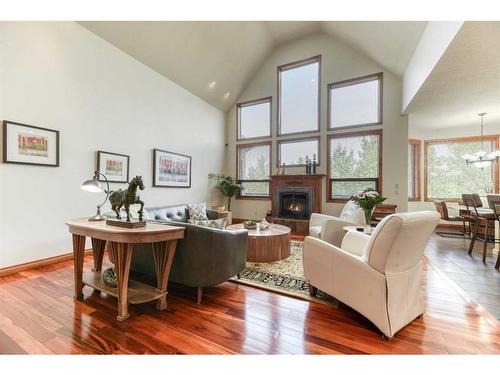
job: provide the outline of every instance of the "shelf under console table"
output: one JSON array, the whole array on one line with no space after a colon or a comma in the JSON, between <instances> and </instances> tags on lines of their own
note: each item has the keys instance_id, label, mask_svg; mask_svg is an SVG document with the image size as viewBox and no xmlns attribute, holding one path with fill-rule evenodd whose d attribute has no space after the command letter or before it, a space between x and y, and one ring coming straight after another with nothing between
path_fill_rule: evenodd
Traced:
<instances>
[{"instance_id":1,"label":"shelf under console table","mask_svg":"<svg viewBox=\"0 0 500 375\"><path fill-rule=\"evenodd\" d=\"M118 313L117 320L122 321L128 318L128 305L144 303L156 300L156 308L163 311L167 306L167 288L169 274L176 248L177 240L184 238L184 228L150 223L141 228L130 229L106 225L103 221L97 222L86 219L71 220L66 223L73 238L74 277L74 299L83 300L82 286L86 285L115 297L118 299ZM153 254L157 279L157 288L135 281L129 279L130 267L134 245L141 243L151 243L153 247ZM109 287L102 281L101 273L103 257L106 243L109 251L114 259L117 279L117 287ZM83 264L86 238L91 237L94 262L93 271L83 273Z\"/></svg>"}]
</instances>

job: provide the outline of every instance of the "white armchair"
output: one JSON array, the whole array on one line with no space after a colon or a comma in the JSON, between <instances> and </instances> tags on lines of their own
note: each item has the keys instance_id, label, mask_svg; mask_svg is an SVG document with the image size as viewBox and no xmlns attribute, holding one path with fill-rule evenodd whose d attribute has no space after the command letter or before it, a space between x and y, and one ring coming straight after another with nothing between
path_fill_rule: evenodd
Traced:
<instances>
[{"instance_id":1,"label":"white armchair","mask_svg":"<svg viewBox=\"0 0 500 375\"><path fill-rule=\"evenodd\" d=\"M363 225L365 220L363 211L353 202L349 200L344 207L339 217L336 217L328 215L315 213L311 214L309 226L309 235L316 238L319 238L327 242L339 247L345 234L342 228L345 226L354 225Z\"/></svg>"},{"instance_id":2,"label":"white armchair","mask_svg":"<svg viewBox=\"0 0 500 375\"><path fill-rule=\"evenodd\" d=\"M424 305L420 290L421 284L421 269L420 260L428 240L438 223L440 217L438 213L433 211L394 214L386 217L378 224L371 236L355 231L347 232L340 248L324 241L308 236L304 242L303 257L304 273L313 295L317 288L345 303L369 319L389 338L424 312Z\"/></svg>"}]
</instances>

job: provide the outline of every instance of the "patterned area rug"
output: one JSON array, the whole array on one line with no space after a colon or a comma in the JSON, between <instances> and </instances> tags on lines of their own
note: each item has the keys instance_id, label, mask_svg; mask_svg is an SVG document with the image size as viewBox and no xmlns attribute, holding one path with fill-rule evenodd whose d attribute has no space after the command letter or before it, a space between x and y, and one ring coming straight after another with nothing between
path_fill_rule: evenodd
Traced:
<instances>
[{"instance_id":1,"label":"patterned area rug","mask_svg":"<svg viewBox=\"0 0 500 375\"><path fill-rule=\"evenodd\" d=\"M303 269L302 256L303 243L299 241L291 241L291 253L289 257L280 261L267 263L261 263L247 262L245 270L241 274L241 279L232 278L231 281L254 286L305 299L319 301L330 304L334 306L338 306L338 301L319 290L316 298L309 295L309 286L304 277Z\"/></svg>"}]
</instances>

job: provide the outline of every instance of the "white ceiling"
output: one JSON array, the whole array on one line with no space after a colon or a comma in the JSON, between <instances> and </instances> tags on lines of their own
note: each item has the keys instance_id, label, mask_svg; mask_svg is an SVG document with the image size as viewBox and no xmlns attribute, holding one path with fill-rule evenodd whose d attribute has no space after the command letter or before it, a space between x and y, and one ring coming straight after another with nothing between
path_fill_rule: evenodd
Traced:
<instances>
[{"instance_id":1,"label":"white ceiling","mask_svg":"<svg viewBox=\"0 0 500 375\"><path fill-rule=\"evenodd\" d=\"M363 53L379 64L398 76L402 76L413 54L423 32L428 22L388 21L384 22L378 21L344 21L342 22L322 22L322 29L331 36L343 41L347 44Z\"/></svg>"},{"instance_id":2,"label":"white ceiling","mask_svg":"<svg viewBox=\"0 0 500 375\"><path fill-rule=\"evenodd\" d=\"M437 64L409 106L408 111L411 117L411 126L417 129L439 129L469 126L476 126L479 130L479 120L477 114L481 112L488 112L485 121L485 131L489 126L498 128L500 124L500 22L465 22L455 38Z\"/></svg>"},{"instance_id":3,"label":"white ceiling","mask_svg":"<svg viewBox=\"0 0 500 375\"><path fill-rule=\"evenodd\" d=\"M266 58L277 45L316 32L323 32L340 40L368 56L385 68L397 75L401 76L414 51L427 22L335 22L282 21L222 22L178 22L169 21L147 22L101 21L99 22L79 22L85 27L146 65L223 111L227 111L234 103L253 75ZM212 88L209 83L216 81Z\"/></svg>"}]
</instances>

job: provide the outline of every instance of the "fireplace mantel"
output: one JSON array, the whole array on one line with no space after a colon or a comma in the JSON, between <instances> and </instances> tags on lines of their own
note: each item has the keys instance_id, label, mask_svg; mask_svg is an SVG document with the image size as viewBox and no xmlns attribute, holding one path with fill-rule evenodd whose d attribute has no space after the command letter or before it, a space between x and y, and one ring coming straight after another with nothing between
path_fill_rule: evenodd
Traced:
<instances>
[{"instance_id":1,"label":"fireplace mantel","mask_svg":"<svg viewBox=\"0 0 500 375\"><path fill-rule=\"evenodd\" d=\"M272 215L274 217L278 216L278 214L275 200L276 198L276 190L279 188L309 188L313 189L313 199L312 212L321 213L322 191L323 180L325 176L324 174L296 174L294 175L273 175L270 179L270 188Z\"/></svg>"}]
</instances>

